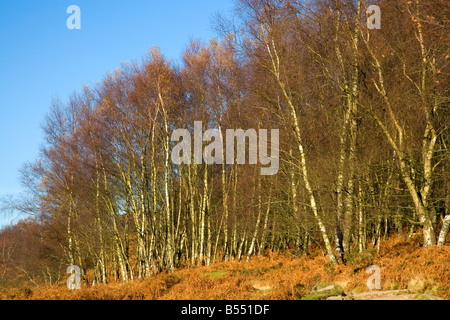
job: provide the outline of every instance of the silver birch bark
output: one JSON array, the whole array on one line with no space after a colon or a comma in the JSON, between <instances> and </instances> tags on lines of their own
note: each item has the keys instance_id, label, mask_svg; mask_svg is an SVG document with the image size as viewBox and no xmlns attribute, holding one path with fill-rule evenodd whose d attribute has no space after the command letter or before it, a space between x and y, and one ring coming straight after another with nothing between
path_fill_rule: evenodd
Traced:
<instances>
[{"instance_id":1,"label":"silver birch bark","mask_svg":"<svg viewBox=\"0 0 450 320\"><path fill-rule=\"evenodd\" d=\"M268 38L267 31L263 25L261 25L261 35L264 40L267 52L269 55L272 66L271 72L273 75L288 105L296 139L297 139L298 149L300 156L301 172L304 184L308 195L310 206L322 236L327 253L329 258L332 263L336 263L336 260L331 243L328 237L328 233L325 225L323 222L319 212L316 199L310 181L306 155L304 150L303 141L300 128L300 122L298 118L297 112L287 88L281 78L280 63L280 58L278 54L274 40Z\"/></svg>"},{"instance_id":2,"label":"silver birch bark","mask_svg":"<svg viewBox=\"0 0 450 320\"><path fill-rule=\"evenodd\" d=\"M446 238L449 231L450 225L450 214L447 214L443 220L443 222L441 230L439 234L438 240L438 244L439 246L443 246L445 243Z\"/></svg>"},{"instance_id":3,"label":"silver birch bark","mask_svg":"<svg viewBox=\"0 0 450 320\"><path fill-rule=\"evenodd\" d=\"M405 132L393 110L384 83L384 77L380 61L369 42L370 36L362 37L377 70L377 78L374 83L376 89L383 98L387 109L389 118L393 124L394 132L388 129L387 124L380 119L376 114L369 110L384 134L388 142L396 153L400 168L401 176L406 185L413 202L417 214L420 222L423 227L423 232L424 246L428 247L436 244L436 239L431 216L426 204L426 200L430 190L430 185L432 177L432 158L435 151L436 137L436 133L430 117L430 112L425 105L424 110L427 120L423 140L422 154L423 158L422 164L424 171L424 180L428 181L421 187L416 183L411 175L413 169L406 151L405 152L404 138ZM422 92L422 89L417 89Z\"/></svg>"}]
</instances>

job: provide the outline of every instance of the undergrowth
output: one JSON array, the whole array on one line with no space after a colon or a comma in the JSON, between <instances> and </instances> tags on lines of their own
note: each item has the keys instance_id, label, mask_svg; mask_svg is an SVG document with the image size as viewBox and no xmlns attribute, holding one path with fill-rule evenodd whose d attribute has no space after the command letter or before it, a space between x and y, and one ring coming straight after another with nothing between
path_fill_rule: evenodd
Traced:
<instances>
[{"instance_id":1,"label":"undergrowth","mask_svg":"<svg viewBox=\"0 0 450 320\"><path fill-rule=\"evenodd\" d=\"M30 285L22 288L0 288L0 299L41 299L114 300L131 299L135 300L150 299L206 300L211 299L222 300L226 299L245 300L261 299L276 300L295 300L308 298L318 283L333 283L347 292L360 292L369 291L366 285L367 277L366 268L372 264L379 265L381 272L381 290L406 289L419 295L431 294L450 300L450 246L423 248L417 243L404 241L397 239L389 239L384 241L379 252L368 250L361 252L353 251L348 255L346 265L334 265L325 261L322 255L318 254L305 255L300 258L292 258L292 255L271 253L263 256L256 256L248 261L230 261L213 263L209 266L179 269L172 273L161 273L142 280L135 280L124 283L103 284L72 291L65 287L65 282L61 282L58 286L42 286L38 287Z\"/></svg>"}]
</instances>

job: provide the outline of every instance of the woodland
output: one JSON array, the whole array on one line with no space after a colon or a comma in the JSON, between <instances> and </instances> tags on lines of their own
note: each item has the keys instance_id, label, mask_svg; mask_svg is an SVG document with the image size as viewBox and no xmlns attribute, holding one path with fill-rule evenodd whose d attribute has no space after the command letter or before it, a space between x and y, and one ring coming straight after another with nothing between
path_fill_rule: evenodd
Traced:
<instances>
[{"instance_id":1,"label":"woodland","mask_svg":"<svg viewBox=\"0 0 450 320\"><path fill-rule=\"evenodd\" d=\"M283 0L237 0L231 17L218 15L215 19L216 38L205 42L194 40L188 43L179 63L170 62L159 48L154 47L138 61L123 63L96 85L81 88L65 100L55 100L43 123L45 136L39 157L33 162L24 164L20 173L27 193L22 197L2 201L2 208L26 213L28 218L0 230L0 286L17 286L27 283L39 285L65 283L67 266L80 266L84 286L149 278L181 268L207 266L214 262L243 261L272 252L283 252L299 258L314 250L322 254L324 263L343 266L352 255L382 248L382 240L391 237L407 238L416 237L423 248L449 246L450 207L449 8L447 0ZM275 175L261 175L263 163L238 162L209 164L192 161L176 164L170 159L175 142L171 138L175 129L188 129L194 145L194 124L202 122L203 130L216 129L224 135L227 129L279 129L279 169ZM368 29L366 8L373 4L379 5L381 15L381 29ZM215 157L226 158L225 149Z\"/></svg>"}]
</instances>

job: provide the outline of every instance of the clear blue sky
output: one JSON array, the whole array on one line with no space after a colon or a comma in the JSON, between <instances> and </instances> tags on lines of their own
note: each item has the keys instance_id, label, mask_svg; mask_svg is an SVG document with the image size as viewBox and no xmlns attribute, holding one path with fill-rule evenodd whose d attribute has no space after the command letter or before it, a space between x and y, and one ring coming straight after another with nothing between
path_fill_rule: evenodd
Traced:
<instances>
[{"instance_id":1,"label":"clear blue sky","mask_svg":"<svg viewBox=\"0 0 450 320\"><path fill-rule=\"evenodd\" d=\"M103 79L105 72L112 71L123 62L135 60L139 61L151 46L159 46L168 59L177 62L190 39L198 38L206 41L214 35L212 28L212 20L217 11L226 15L232 11L233 0L37 0L0 0L0 197L21 192L22 188L19 177L18 169L26 162L36 159L43 140L41 125L54 97L59 97L65 102L71 93ZM66 22L70 15L66 13L68 6L74 4L81 8L81 30L68 30ZM6 224L18 222L15 215L3 216L0 212L0 228Z\"/></svg>"}]
</instances>

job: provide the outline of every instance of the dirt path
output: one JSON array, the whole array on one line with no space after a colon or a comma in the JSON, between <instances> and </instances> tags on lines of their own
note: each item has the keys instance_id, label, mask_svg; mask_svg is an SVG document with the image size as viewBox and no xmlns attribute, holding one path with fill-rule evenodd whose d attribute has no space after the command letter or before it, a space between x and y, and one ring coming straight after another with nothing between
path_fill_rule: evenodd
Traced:
<instances>
[{"instance_id":1,"label":"dirt path","mask_svg":"<svg viewBox=\"0 0 450 320\"><path fill-rule=\"evenodd\" d=\"M386 291L374 291L358 293L349 293L345 296L336 296L330 297L326 300L442 300L438 297L430 294L415 294L411 293L407 290L390 290Z\"/></svg>"}]
</instances>

